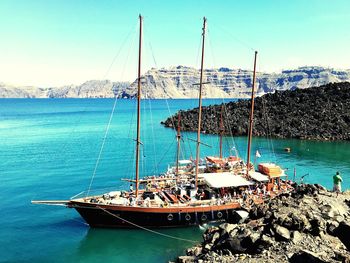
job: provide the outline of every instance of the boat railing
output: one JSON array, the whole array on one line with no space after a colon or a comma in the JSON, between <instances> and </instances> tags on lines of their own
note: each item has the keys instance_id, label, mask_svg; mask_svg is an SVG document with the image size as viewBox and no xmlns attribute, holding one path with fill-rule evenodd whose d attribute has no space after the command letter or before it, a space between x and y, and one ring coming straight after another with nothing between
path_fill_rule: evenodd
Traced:
<instances>
[{"instance_id":1,"label":"boat railing","mask_svg":"<svg viewBox=\"0 0 350 263\"><path fill-rule=\"evenodd\" d=\"M110 188L104 188L96 189L88 191L86 190L79 193L71 197L70 196L70 200L75 199L84 198L88 196L90 197L103 195L104 194L108 194L108 193L116 191L116 188L108 187Z\"/></svg>"}]
</instances>

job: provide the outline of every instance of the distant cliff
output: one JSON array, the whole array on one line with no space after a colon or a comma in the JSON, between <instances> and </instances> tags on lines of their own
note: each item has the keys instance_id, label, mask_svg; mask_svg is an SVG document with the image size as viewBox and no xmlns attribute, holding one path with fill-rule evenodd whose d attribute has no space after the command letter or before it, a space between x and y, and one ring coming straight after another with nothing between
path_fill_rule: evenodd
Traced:
<instances>
[{"instance_id":1,"label":"distant cliff","mask_svg":"<svg viewBox=\"0 0 350 263\"><path fill-rule=\"evenodd\" d=\"M137 87L137 80L132 83L122 82L114 82L107 80L92 80L79 85L72 85L60 87L53 87L41 88L37 87L13 86L0 83L0 98L108 98L116 96L120 98L135 98ZM303 89L312 86L318 86L333 82L337 82L350 81L350 70L338 70L320 67L301 67L294 70L285 70L280 73L257 73L257 89L258 95L269 93L278 90L286 90ZM199 70L191 67L178 66L176 67L149 70L142 77L142 96L149 98L196 98L198 95L198 85L193 85L199 83ZM238 69L221 68L217 69L206 69L204 73L204 81L209 83L204 85L203 94L203 98L244 98L249 96L251 87L252 77L252 71Z\"/></svg>"},{"instance_id":2,"label":"distant cliff","mask_svg":"<svg viewBox=\"0 0 350 263\"><path fill-rule=\"evenodd\" d=\"M0 83L0 98L111 98L122 93L130 84L126 82L112 82L108 80L92 80L84 83L80 85L73 85L58 87L41 88L37 87L27 86L17 86L7 85L3 83Z\"/></svg>"},{"instance_id":3,"label":"distant cliff","mask_svg":"<svg viewBox=\"0 0 350 263\"><path fill-rule=\"evenodd\" d=\"M323 140L350 140L350 82L338 83L329 84L319 87L314 87L306 89L299 89L292 91L279 91L261 96L255 99L254 123L253 136L269 136L281 138L293 138ZM224 109L223 118L225 134L236 136L247 135L248 131L248 122L250 107L250 100L241 100L224 104ZM212 105L203 108L202 121L202 131L206 133L215 134L219 134L220 120L222 105ZM198 123L198 108L181 112L181 130L196 131ZM177 127L177 115L167 118L163 124L167 127Z\"/></svg>"},{"instance_id":4,"label":"distant cliff","mask_svg":"<svg viewBox=\"0 0 350 263\"><path fill-rule=\"evenodd\" d=\"M280 73L257 73L257 91L259 95L272 92L276 90L290 90L307 88L313 86L318 86L333 82L337 82L350 81L350 70L337 70L320 67L301 67L294 70L285 70ZM199 70L188 67L179 66L168 69L150 69L143 77L143 91L149 98L194 98L198 97L198 85L193 85L199 82ZM252 71L237 69L220 68L218 69L206 69L204 72L204 81L209 83L204 85L203 94L204 98L242 98L250 96L252 81ZM130 96L134 96L135 92L136 82L134 82L126 93Z\"/></svg>"}]
</instances>

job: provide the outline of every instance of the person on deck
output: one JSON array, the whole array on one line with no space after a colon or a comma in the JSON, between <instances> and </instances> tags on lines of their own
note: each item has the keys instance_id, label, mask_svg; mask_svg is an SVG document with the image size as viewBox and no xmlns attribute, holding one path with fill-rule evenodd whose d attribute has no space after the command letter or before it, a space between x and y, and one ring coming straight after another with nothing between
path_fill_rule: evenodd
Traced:
<instances>
[{"instance_id":1,"label":"person on deck","mask_svg":"<svg viewBox=\"0 0 350 263\"><path fill-rule=\"evenodd\" d=\"M333 187L333 191L337 193L337 198L338 196L341 191L341 184L343 180L342 179L339 172L337 170L336 175L333 176L333 181L334 185Z\"/></svg>"}]
</instances>

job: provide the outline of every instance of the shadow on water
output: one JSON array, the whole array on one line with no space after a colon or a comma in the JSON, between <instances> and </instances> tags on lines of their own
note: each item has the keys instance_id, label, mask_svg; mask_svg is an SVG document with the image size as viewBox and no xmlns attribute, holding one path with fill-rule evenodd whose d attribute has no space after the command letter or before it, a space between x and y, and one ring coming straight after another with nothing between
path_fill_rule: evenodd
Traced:
<instances>
[{"instance_id":1,"label":"shadow on water","mask_svg":"<svg viewBox=\"0 0 350 263\"><path fill-rule=\"evenodd\" d=\"M90 228L84 238L82 239L75 255L75 260L82 262L101 262L105 261L122 262L166 262L174 259L179 255L184 253L185 249L195 244L193 243L162 236L144 230L132 229L98 229ZM155 231L172 236L201 242L202 238L203 230L198 227L188 227L190 228L170 229L156 229Z\"/></svg>"}]
</instances>

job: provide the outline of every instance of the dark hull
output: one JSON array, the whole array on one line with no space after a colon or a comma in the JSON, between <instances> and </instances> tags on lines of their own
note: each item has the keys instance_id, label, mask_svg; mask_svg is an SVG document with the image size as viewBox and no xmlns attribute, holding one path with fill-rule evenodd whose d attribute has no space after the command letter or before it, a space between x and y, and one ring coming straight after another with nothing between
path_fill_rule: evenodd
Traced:
<instances>
[{"instance_id":1,"label":"dark hull","mask_svg":"<svg viewBox=\"0 0 350 263\"><path fill-rule=\"evenodd\" d=\"M120 210L114 208L110 209L107 207L101 208L97 206L89 206L75 205L70 207L75 208L88 224L92 227L115 228L130 228L145 227L149 228L182 227L197 225L215 221L224 221L232 223L237 222L238 218L235 210L240 207L233 208L232 206L225 209L212 209L208 211L183 211L180 209L172 209L172 211L161 212L157 211L151 211L154 209L144 209L144 211Z\"/></svg>"}]
</instances>

